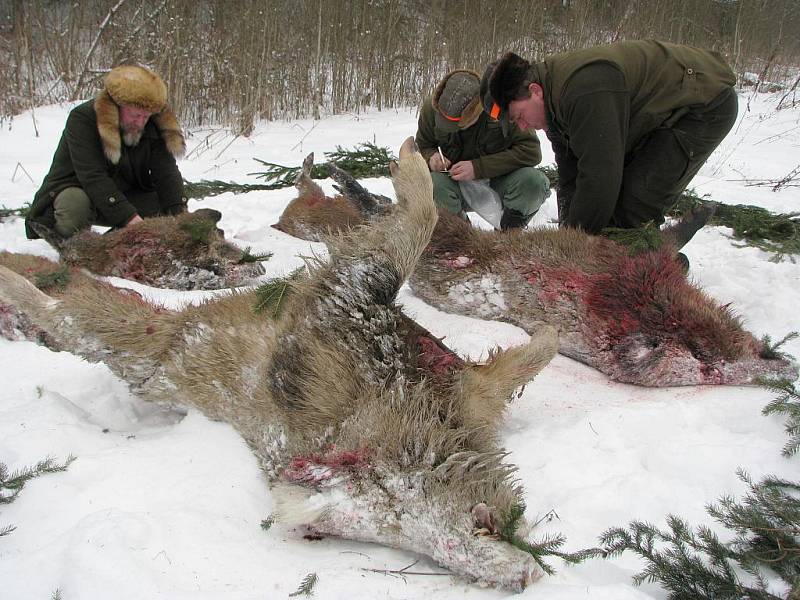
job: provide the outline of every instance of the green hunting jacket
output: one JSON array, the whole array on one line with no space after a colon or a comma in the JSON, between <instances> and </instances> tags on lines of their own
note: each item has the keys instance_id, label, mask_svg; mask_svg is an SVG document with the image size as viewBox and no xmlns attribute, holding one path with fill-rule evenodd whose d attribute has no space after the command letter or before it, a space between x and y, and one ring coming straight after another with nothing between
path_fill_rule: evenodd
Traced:
<instances>
[{"instance_id":1,"label":"green hunting jacket","mask_svg":"<svg viewBox=\"0 0 800 600\"><path fill-rule=\"evenodd\" d=\"M436 127L432 102L430 98L424 102L420 112L416 141L422 155L427 162L440 146L445 157L454 163L464 160L472 160L476 179L492 178L502 176L520 168L539 164L541 160L541 150L538 138L533 131L524 131L512 126L507 137L503 135L500 123L482 112L477 121L470 127L453 132L446 132Z\"/></svg>"},{"instance_id":2,"label":"green hunting jacket","mask_svg":"<svg viewBox=\"0 0 800 600\"><path fill-rule=\"evenodd\" d=\"M702 110L713 106L716 99L735 84L736 76L718 53L669 43L649 40L616 43L552 56L534 65L534 80L543 86L548 127L547 135L553 145L559 172L559 203L569 207L562 224L581 227L590 232L597 232L610 223L619 196L624 165L650 132L662 127L669 127L690 110ZM676 135L688 157L692 156L691 142L681 138L676 130Z\"/></svg>"},{"instance_id":3,"label":"green hunting jacket","mask_svg":"<svg viewBox=\"0 0 800 600\"><path fill-rule=\"evenodd\" d=\"M54 156L50 170L36 194L26 219L26 235L31 240L39 237L30 226L30 222L38 222L52 229L55 224L53 205L55 197L67 187L80 187L85 191L105 222L114 226L122 226L138 211L126 196L126 192L157 192L162 214L176 214L182 211L183 181L174 157L167 149L159 131L151 119L146 125L140 141L134 148L123 144L120 160L116 165L109 161L104 154L98 129L94 101L90 100L77 106L71 111Z\"/></svg>"}]
</instances>

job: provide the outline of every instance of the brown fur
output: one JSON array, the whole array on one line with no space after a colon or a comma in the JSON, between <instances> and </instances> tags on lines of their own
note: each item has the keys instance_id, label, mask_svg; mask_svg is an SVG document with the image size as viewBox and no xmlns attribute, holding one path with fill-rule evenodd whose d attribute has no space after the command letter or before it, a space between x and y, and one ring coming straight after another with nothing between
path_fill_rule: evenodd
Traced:
<instances>
[{"instance_id":1,"label":"brown fur","mask_svg":"<svg viewBox=\"0 0 800 600\"><path fill-rule=\"evenodd\" d=\"M709 215L701 210L663 232L664 249L631 258L628 249L604 237L591 236L577 229L534 229L504 232L477 230L461 219L442 211L430 243L423 255L410 282L417 296L442 310L514 323L534 335L545 324L558 328L560 335L559 352L594 367L618 381L649 386L716 384L755 384L763 377L797 377L797 369L786 361L761 359L762 344L746 331L728 307L722 307L687 280L672 257L703 224ZM320 218L329 214L315 214L316 205L301 194L281 218L287 230L305 233L319 231Z\"/></svg>"},{"instance_id":2,"label":"brown fur","mask_svg":"<svg viewBox=\"0 0 800 600\"><path fill-rule=\"evenodd\" d=\"M331 242L330 262L311 264L308 278L298 283L276 320L254 313L255 293L236 293L176 312L153 306L85 278L56 301L9 270L0 266L0 302L23 312L68 349L90 360L104 362L138 393L152 400L185 402L233 425L253 448L273 482L280 515L287 523L306 523L315 532L381 543L425 554L444 566L484 583L520 591L541 573L532 558L509 544L473 533L489 524L502 525L504 516L521 501L521 492L495 438L511 389L533 377L554 355L558 343L552 329L544 328L526 347L495 353L487 366L466 365L424 330L403 317L393 300L430 239L436 218L428 169L410 137L400 150L400 165L392 169L398 202L394 217Z\"/></svg>"},{"instance_id":3,"label":"brown fur","mask_svg":"<svg viewBox=\"0 0 800 600\"><path fill-rule=\"evenodd\" d=\"M265 272L259 262L240 263L244 252L225 240L223 232L215 227L221 216L219 212L207 209L201 209L192 213L146 219L138 223L100 235L88 229L64 240L42 230L42 234L58 251L63 261L70 265L83 267L98 275L122 277L157 287L177 289L216 289L246 285Z\"/></svg>"}]
</instances>

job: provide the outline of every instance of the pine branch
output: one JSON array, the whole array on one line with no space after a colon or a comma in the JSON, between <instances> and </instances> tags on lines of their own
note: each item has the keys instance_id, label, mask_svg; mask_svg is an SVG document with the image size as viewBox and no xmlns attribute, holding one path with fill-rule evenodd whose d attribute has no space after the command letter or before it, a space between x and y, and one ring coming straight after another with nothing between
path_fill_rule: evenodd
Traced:
<instances>
[{"instance_id":1,"label":"pine branch","mask_svg":"<svg viewBox=\"0 0 800 600\"><path fill-rule=\"evenodd\" d=\"M45 474L65 471L68 467L75 459L74 455L69 455L63 464L57 464L53 458L48 457L41 461L32 467L25 467L21 470L13 472L9 474L7 467L4 463L0 463L0 504L8 504L14 501L19 494L26 483L30 480L41 475Z\"/></svg>"},{"instance_id":2,"label":"pine branch","mask_svg":"<svg viewBox=\"0 0 800 600\"><path fill-rule=\"evenodd\" d=\"M630 229L616 228L611 227L602 229L602 235L624 246L628 247L628 252L632 256L645 252L656 250L661 247L663 240L660 229L651 222L640 227Z\"/></svg>"},{"instance_id":3,"label":"pine branch","mask_svg":"<svg viewBox=\"0 0 800 600\"><path fill-rule=\"evenodd\" d=\"M268 252L260 254L250 254L251 247L249 246L243 250L242 255L237 262L237 264L253 263L256 262L269 260L273 256L273 252Z\"/></svg>"},{"instance_id":4,"label":"pine branch","mask_svg":"<svg viewBox=\"0 0 800 600\"><path fill-rule=\"evenodd\" d=\"M357 144L354 149L350 150L337 146L335 151L325 153L327 161L336 163L338 167L347 172L355 178L380 177L389 175L389 163L396 159L390 152L388 148L378 146L370 142L366 142L361 144ZM289 167L253 158L260 164L267 167L266 171L247 174L253 175L268 182L273 182L274 187L286 187L294 185L295 181L302 167ZM326 165L312 165L311 174L312 179L323 179L330 176Z\"/></svg>"},{"instance_id":5,"label":"pine branch","mask_svg":"<svg viewBox=\"0 0 800 600\"><path fill-rule=\"evenodd\" d=\"M742 241L746 244L774 254L771 260L776 263L788 258L794 262L793 256L800 254L800 212L776 214L763 208L746 205L734 205L718 204L715 213L709 220L709 224L732 228L734 238ZM690 192L685 192L669 214L673 216L678 216L696 206L709 203Z\"/></svg>"},{"instance_id":6,"label":"pine branch","mask_svg":"<svg viewBox=\"0 0 800 600\"><path fill-rule=\"evenodd\" d=\"M765 359L772 360L780 359L789 360L793 359L793 357L787 353L779 351L779 348L788 342L798 337L799 333L795 331L789 333L785 336L779 342L773 343L769 335L764 335L761 340L763 347L760 353L760 357Z\"/></svg>"},{"instance_id":7,"label":"pine branch","mask_svg":"<svg viewBox=\"0 0 800 600\"><path fill-rule=\"evenodd\" d=\"M71 276L68 268L66 265L62 265L55 271L47 273L37 273L35 277L35 284L38 289L45 291L52 288L56 288L63 291L70 282Z\"/></svg>"},{"instance_id":8,"label":"pine branch","mask_svg":"<svg viewBox=\"0 0 800 600\"><path fill-rule=\"evenodd\" d=\"M4 206L0 206L0 219L12 216L17 216L25 218L30 210L30 203L26 203L21 208L11 209Z\"/></svg>"},{"instance_id":9,"label":"pine branch","mask_svg":"<svg viewBox=\"0 0 800 600\"><path fill-rule=\"evenodd\" d=\"M269 515L267 518L262 520L260 524L261 529L265 531L268 531L274 523L275 519L274 515Z\"/></svg>"},{"instance_id":10,"label":"pine branch","mask_svg":"<svg viewBox=\"0 0 800 600\"><path fill-rule=\"evenodd\" d=\"M294 592L289 594L289 597L295 597L300 595L304 595L309 596L313 595L313 590L318 580L316 573L309 573L303 580L300 585L298 589Z\"/></svg>"},{"instance_id":11,"label":"pine branch","mask_svg":"<svg viewBox=\"0 0 800 600\"><path fill-rule=\"evenodd\" d=\"M636 585L646 582L657 582L669 591L671 600L739 600L745 598L755 600L780 600L767 589L766 570L778 575L789 586L800 579L800 484L768 476L756 485L742 470L737 474L751 489L740 501L724 495L718 502L707 507L709 514L725 527L734 531L736 536L732 542L723 545L712 530L701 525L694 532L685 521L674 515L667 516L667 530L661 530L648 522L632 521L627 528L612 528L603 533L600 540L607 555L612 556L628 551L638 554L649 563L633 579ZM743 583L736 573L738 568L750 575L753 582Z\"/></svg>"},{"instance_id":12,"label":"pine branch","mask_svg":"<svg viewBox=\"0 0 800 600\"><path fill-rule=\"evenodd\" d=\"M572 553L560 551L567 539L561 534L549 535L538 541L529 542L521 538L517 532L521 524L525 509L525 504L520 502L512 507L503 518L503 524L499 532L500 539L509 543L532 556L535 561L546 574L551 575L556 573L555 569L544 561L545 556L555 556L570 564L578 564L590 558L606 555L603 549L597 548L585 549Z\"/></svg>"},{"instance_id":13,"label":"pine branch","mask_svg":"<svg viewBox=\"0 0 800 600\"><path fill-rule=\"evenodd\" d=\"M239 184L232 182L228 182L217 180L202 180L198 182L189 182L184 180L183 193L186 198L195 199L210 197L230 192L234 194L248 193L253 191L272 190L284 187L286 185L264 184Z\"/></svg>"},{"instance_id":14,"label":"pine branch","mask_svg":"<svg viewBox=\"0 0 800 600\"><path fill-rule=\"evenodd\" d=\"M763 385L778 396L766 405L761 413L765 415L780 414L786 415L785 431L790 436L782 452L784 456L790 456L796 454L800 448L800 396L793 383L787 380L763 382Z\"/></svg>"},{"instance_id":15,"label":"pine branch","mask_svg":"<svg viewBox=\"0 0 800 600\"><path fill-rule=\"evenodd\" d=\"M264 283L255 290L257 301L254 309L257 314L270 309L270 316L274 319L278 317L284 306L285 301L293 291L293 286L305 268L300 267L284 278L275 279Z\"/></svg>"}]
</instances>

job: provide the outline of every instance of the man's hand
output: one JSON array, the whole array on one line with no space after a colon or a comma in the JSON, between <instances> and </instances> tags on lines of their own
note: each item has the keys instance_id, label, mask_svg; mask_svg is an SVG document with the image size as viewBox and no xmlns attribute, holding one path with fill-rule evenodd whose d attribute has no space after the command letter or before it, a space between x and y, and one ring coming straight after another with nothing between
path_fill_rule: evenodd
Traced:
<instances>
[{"instance_id":1,"label":"man's hand","mask_svg":"<svg viewBox=\"0 0 800 600\"><path fill-rule=\"evenodd\" d=\"M450 177L456 181L470 181L475 179L474 167L471 160L467 160L465 161L461 161L456 163L450 167Z\"/></svg>"},{"instance_id":2,"label":"man's hand","mask_svg":"<svg viewBox=\"0 0 800 600\"><path fill-rule=\"evenodd\" d=\"M451 163L449 159L445 158L443 163L442 157L438 153L434 153L430 158L428 162L430 170L434 172L438 172L445 171L450 167Z\"/></svg>"},{"instance_id":3,"label":"man's hand","mask_svg":"<svg viewBox=\"0 0 800 600\"><path fill-rule=\"evenodd\" d=\"M134 224L140 222L144 221L143 220L138 214L135 214L125 225L126 227Z\"/></svg>"}]
</instances>

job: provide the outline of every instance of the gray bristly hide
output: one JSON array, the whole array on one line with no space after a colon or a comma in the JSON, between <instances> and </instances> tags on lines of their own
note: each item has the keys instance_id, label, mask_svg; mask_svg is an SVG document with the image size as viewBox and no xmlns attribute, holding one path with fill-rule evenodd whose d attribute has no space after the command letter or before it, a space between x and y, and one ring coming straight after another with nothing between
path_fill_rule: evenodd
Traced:
<instances>
[{"instance_id":1,"label":"gray bristly hide","mask_svg":"<svg viewBox=\"0 0 800 600\"><path fill-rule=\"evenodd\" d=\"M674 256L678 249L700 228L709 215L692 213L687 221L664 231L662 249L631 256L626 248L604 237L590 236L576 229L533 229L509 233L481 232L451 215L442 214L437 229L410 282L415 294L441 310L483 318L508 321L532 333L547 323L559 330L559 352L600 370L616 381L646 386L721 384L757 384L761 378L797 378L797 367L786 360L762 358L763 344L746 331L728 307L721 306L686 279Z\"/></svg>"},{"instance_id":2,"label":"gray bristly hide","mask_svg":"<svg viewBox=\"0 0 800 600\"><path fill-rule=\"evenodd\" d=\"M237 293L174 313L86 278L67 288L58 300L47 296L10 270L0 266L0 303L15 307L67 349L90 360L104 362L136 392L151 400L177 401L196 406L212 418L229 421L250 444L271 479L283 522L304 525L318 533L374 542L426 554L445 567L472 580L520 591L541 574L533 558L495 535L522 495L497 438L505 407L514 389L530 380L555 355L557 339L553 328L542 328L527 345L494 354L487 365L466 364L422 328L405 318L394 303L398 288L408 278L429 240L437 219L427 167L410 137L400 150L400 162L391 169L398 202L394 216L330 242L330 262L312 264L307 279L296 282L276 318L254 313L255 292Z\"/></svg>"},{"instance_id":3,"label":"gray bristly hide","mask_svg":"<svg viewBox=\"0 0 800 600\"><path fill-rule=\"evenodd\" d=\"M224 239L224 233L215 226L222 216L217 210L201 209L192 213L143 219L140 223L109 231L101 235L90 230L82 231L67 239L62 238L44 226L35 223L34 230L59 252L60 258L68 265L82 267L97 275L121 277L156 287L183 290L205 290L229 288L251 284L266 271L259 261L245 262L243 251Z\"/></svg>"}]
</instances>

